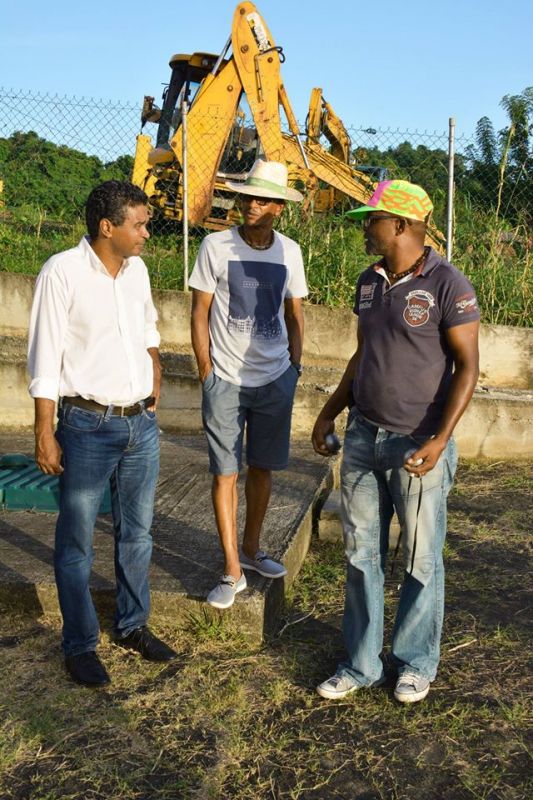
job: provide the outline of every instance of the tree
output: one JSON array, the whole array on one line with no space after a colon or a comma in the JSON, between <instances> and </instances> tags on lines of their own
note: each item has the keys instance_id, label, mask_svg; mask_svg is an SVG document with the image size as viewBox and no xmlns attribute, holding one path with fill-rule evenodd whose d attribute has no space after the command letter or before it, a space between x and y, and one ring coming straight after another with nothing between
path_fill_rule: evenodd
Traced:
<instances>
[{"instance_id":1,"label":"tree","mask_svg":"<svg viewBox=\"0 0 533 800\"><path fill-rule=\"evenodd\" d=\"M16 132L6 139L0 139L0 176L4 182L4 198L6 205L12 207L33 206L56 218L71 220L81 215L87 197L93 187L104 180L114 179L125 180L131 176L133 160L129 155L120 156L116 160L105 164L98 158L62 145L57 145L39 137L34 131L25 133Z\"/></svg>"},{"instance_id":2,"label":"tree","mask_svg":"<svg viewBox=\"0 0 533 800\"><path fill-rule=\"evenodd\" d=\"M533 87L528 87L520 95L504 95L500 104L509 117L509 124L496 134L491 120L487 117L482 117L477 123L475 145L468 148L467 156L470 165L460 188L474 199L477 205L494 211L514 224L521 222L531 225L533 221L533 170L532 149Z\"/></svg>"}]
</instances>

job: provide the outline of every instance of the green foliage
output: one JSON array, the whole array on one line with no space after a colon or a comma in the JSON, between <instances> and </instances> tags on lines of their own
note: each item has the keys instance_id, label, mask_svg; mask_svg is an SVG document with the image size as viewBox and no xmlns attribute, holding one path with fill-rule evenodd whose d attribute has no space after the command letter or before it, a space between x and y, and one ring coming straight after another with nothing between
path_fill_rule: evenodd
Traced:
<instances>
[{"instance_id":1,"label":"green foliage","mask_svg":"<svg viewBox=\"0 0 533 800\"><path fill-rule=\"evenodd\" d=\"M456 200L456 226L454 263L466 274L476 290L484 322L533 327L533 252L530 232L525 225L513 225L499 218L492 212L473 208L469 197L459 195Z\"/></svg>"},{"instance_id":2,"label":"green foliage","mask_svg":"<svg viewBox=\"0 0 533 800\"><path fill-rule=\"evenodd\" d=\"M359 226L347 223L342 217L331 214L308 216L299 207L288 205L279 225L280 231L298 242L302 249L309 290L309 298L311 302L336 307L349 307L353 304L355 283L359 274L371 262L365 253L362 232Z\"/></svg>"},{"instance_id":3,"label":"green foliage","mask_svg":"<svg viewBox=\"0 0 533 800\"><path fill-rule=\"evenodd\" d=\"M378 165L386 169L388 178L394 178L408 180L422 185L431 197L435 206L435 217L438 225L442 227L445 217L445 208L448 178L448 155L446 151L441 149L432 149L424 145L413 146L410 142L406 141L397 146L381 151L377 148L365 149L359 148L354 151L355 166L362 164ZM464 159L459 154L456 158L455 168L457 176L462 176L466 168Z\"/></svg>"},{"instance_id":4,"label":"green foliage","mask_svg":"<svg viewBox=\"0 0 533 800\"><path fill-rule=\"evenodd\" d=\"M496 215L516 225L531 225L533 221L533 148L532 143L533 123L533 87L527 87L520 95L504 95L500 104L508 114L509 124L496 134L490 118L484 117L479 120L476 131L476 144L468 148L469 169L458 185L460 190L471 197L474 204L481 209L494 210Z\"/></svg>"},{"instance_id":5,"label":"green foliage","mask_svg":"<svg viewBox=\"0 0 533 800\"><path fill-rule=\"evenodd\" d=\"M46 211L30 205L22 205L8 211L0 209L0 235L0 250L2 254L0 264L0 268L5 271L33 274L39 271L44 262L53 254L74 246L83 235L84 225L80 220L70 223L60 220L50 220Z\"/></svg>"},{"instance_id":6,"label":"green foliage","mask_svg":"<svg viewBox=\"0 0 533 800\"><path fill-rule=\"evenodd\" d=\"M506 95L501 101L510 118L510 125L496 135L489 119L484 116L477 125L477 144L464 156L456 156L456 185L454 263L467 274L476 289L485 322L533 326L531 262L531 222L533 218L533 164L530 155L530 121L533 110L533 87L518 95ZM4 209L0 208L1 269L35 274L50 255L75 245L83 234L83 204L93 186L106 179L129 179L134 159L126 154L107 164L94 156L44 140L35 133L16 133L8 138L0 138L0 177L4 182ZM357 276L372 261L365 253L361 228L334 214L306 216L299 207L288 205L279 229L299 242L303 251L312 303L351 308ZM390 177L406 178L422 184L434 199L436 226L444 228L447 181L447 152L406 142L382 152L376 148L353 151L356 163L386 167ZM159 229L156 222L144 254L154 288L183 289L183 239L178 225L173 231ZM189 264L191 269L204 231L190 231Z\"/></svg>"},{"instance_id":7,"label":"green foliage","mask_svg":"<svg viewBox=\"0 0 533 800\"><path fill-rule=\"evenodd\" d=\"M97 184L107 179L128 179L131 175L133 160L130 156L122 156L106 165L98 158L64 146L59 146L47 141L31 131L27 133L16 132L7 139L0 139L0 175L4 182L4 197L7 205L16 208L30 206L45 210L47 214L59 219L74 220L82 212L85 201L92 188Z\"/></svg>"},{"instance_id":8,"label":"green foliage","mask_svg":"<svg viewBox=\"0 0 533 800\"><path fill-rule=\"evenodd\" d=\"M456 235L453 261L468 277L476 289L484 322L533 327L532 286L532 242L526 226L513 226L489 212L473 208L470 198L459 195L456 204ZM356 278L373 260L365 251L361 227L333 214L306 217L299 207L288 206L279 226L281 231L300 243L303 253L311 302L332 307L352 308ZM71 223L50 218L47 212L31 206L22 206L0 214L0 247L3 253L0 265L3 270L31 274L37 272L48 257L57 252L75 246L85 231L81 219ZM155 235L147 243L143 256L150 272L153 289L183 290L183 242L181 234ZM192 269L204 232L192 232L189 242L189 268Z\"/></svg>"}]
</instances>

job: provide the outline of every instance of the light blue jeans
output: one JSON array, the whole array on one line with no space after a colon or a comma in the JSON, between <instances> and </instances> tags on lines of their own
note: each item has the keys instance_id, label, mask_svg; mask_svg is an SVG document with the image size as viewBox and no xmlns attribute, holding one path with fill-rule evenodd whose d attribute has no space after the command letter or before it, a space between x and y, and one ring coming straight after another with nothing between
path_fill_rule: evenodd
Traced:
<instances>
[{"instance_id":1,"label":"light blue jeans","mask_svg":"<svg viewBox=\"0 0 533 800\"><path fill-rule=\"evenodd\" d=\"M145 411L132 417L109 416L65 404L59 411L59 423L56 435L62 449L64 471L60 477L60 504L56 530L54 561L56 582L63 621L63 649L66 655L76 655L96 648L99 636L99 625L89 588L89 578L94 557L93 546L93 533L98 510L107 485L111 482L112 511L115 534L116 615L115 632L122 636L147 623L150 605L148 574L152 549L151 527L156 483L159 470L159 431L154 412Z\"/></svg>"},{"instance_id":2,"label":"light blue jeans","mask_svg":"<svg viewBox=\"0 0 533 800\"><path fill-rule=\"evenodd\" d=\"M444 607L444 568L442 554L446 533L446 504L457 464L456 444L451 439L434 468L422 478L411 478L403 466L405 460L425 439L391 432L370 424L353 408L348 419L341 470L342 511L347 569L346 592L343 630L348 659L339 665L337 673L349 675L360 686L371 685L383 676L383 665L380 656L383 646L384 583L391 517L395 509L402 531L403 555L405 571L392 638L392 655L400 673L410 670L433 681L438 666Z\"/></svg>"}]
</instances>

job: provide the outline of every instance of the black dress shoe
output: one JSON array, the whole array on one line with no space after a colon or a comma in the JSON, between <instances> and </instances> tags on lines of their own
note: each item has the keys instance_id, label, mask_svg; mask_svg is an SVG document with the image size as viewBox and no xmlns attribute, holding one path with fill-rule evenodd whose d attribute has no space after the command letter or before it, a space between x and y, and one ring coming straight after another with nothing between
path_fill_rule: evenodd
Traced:
<instances>
[{"instance_id":1,"label":"black dress shoe","mask_svg":"<svg viewBox=\"0 0 533 800\"><path fill-rule=\"evenodd\" d=\"M115 643L120 646L127 649L132 649L140 653L142 657L148 660L158 662L166 662L175 659L177 655L175 651L159 639L145 626L135 629L124 637L119 637L115 638Z\"/></svg>"},{"instance_id":2,"label":"black dress shoe","mask_svg":"<svg viewBox=\"0 0 533 800\"><path fill-rule=\"evenodd\" d=\"M102 686L110 683L110 678L105 668L98 657L95 651L88 651L83 653L75 655L70 655L65 657L65 665L68 672L75 682L84 686L93 687Z\"/></svg>"}]
</instances>

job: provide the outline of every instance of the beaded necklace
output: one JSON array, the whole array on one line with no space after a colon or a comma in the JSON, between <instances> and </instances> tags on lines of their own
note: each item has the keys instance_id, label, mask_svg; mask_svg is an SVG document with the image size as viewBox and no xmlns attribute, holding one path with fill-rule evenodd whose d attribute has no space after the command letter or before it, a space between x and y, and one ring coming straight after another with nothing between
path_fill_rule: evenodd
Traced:
<instances>
[{"instance_id":1,"label":"beaded necklace","mask_svg":"<svg viewBox=\"0 0 533 800\"><path fill-rule=\"evenodd\" d=\"M427 255L429 248L425 247L423 252L411 267L399 273L391 272L385 265L385 261L383 264L383 268L387 275L389 279L393 281L397 281L403 278L416 271L418 268L424 261Z\"/></svg>"},{"instance_id":2,"label":"beaded necklace","mask_svg":"<svg viewBox=\"0 0 533 800\"><path fill-rule=\"evenodd\" d=\"M269 249L272 245L274 241L274 231L271 229L269 242L265 245L260 245L254 244L247 239L244 232L244 227L239 227L238 230L241 237L246 244L253 249L258 250L265 250Z\"/></svg>"}]
</instances>

